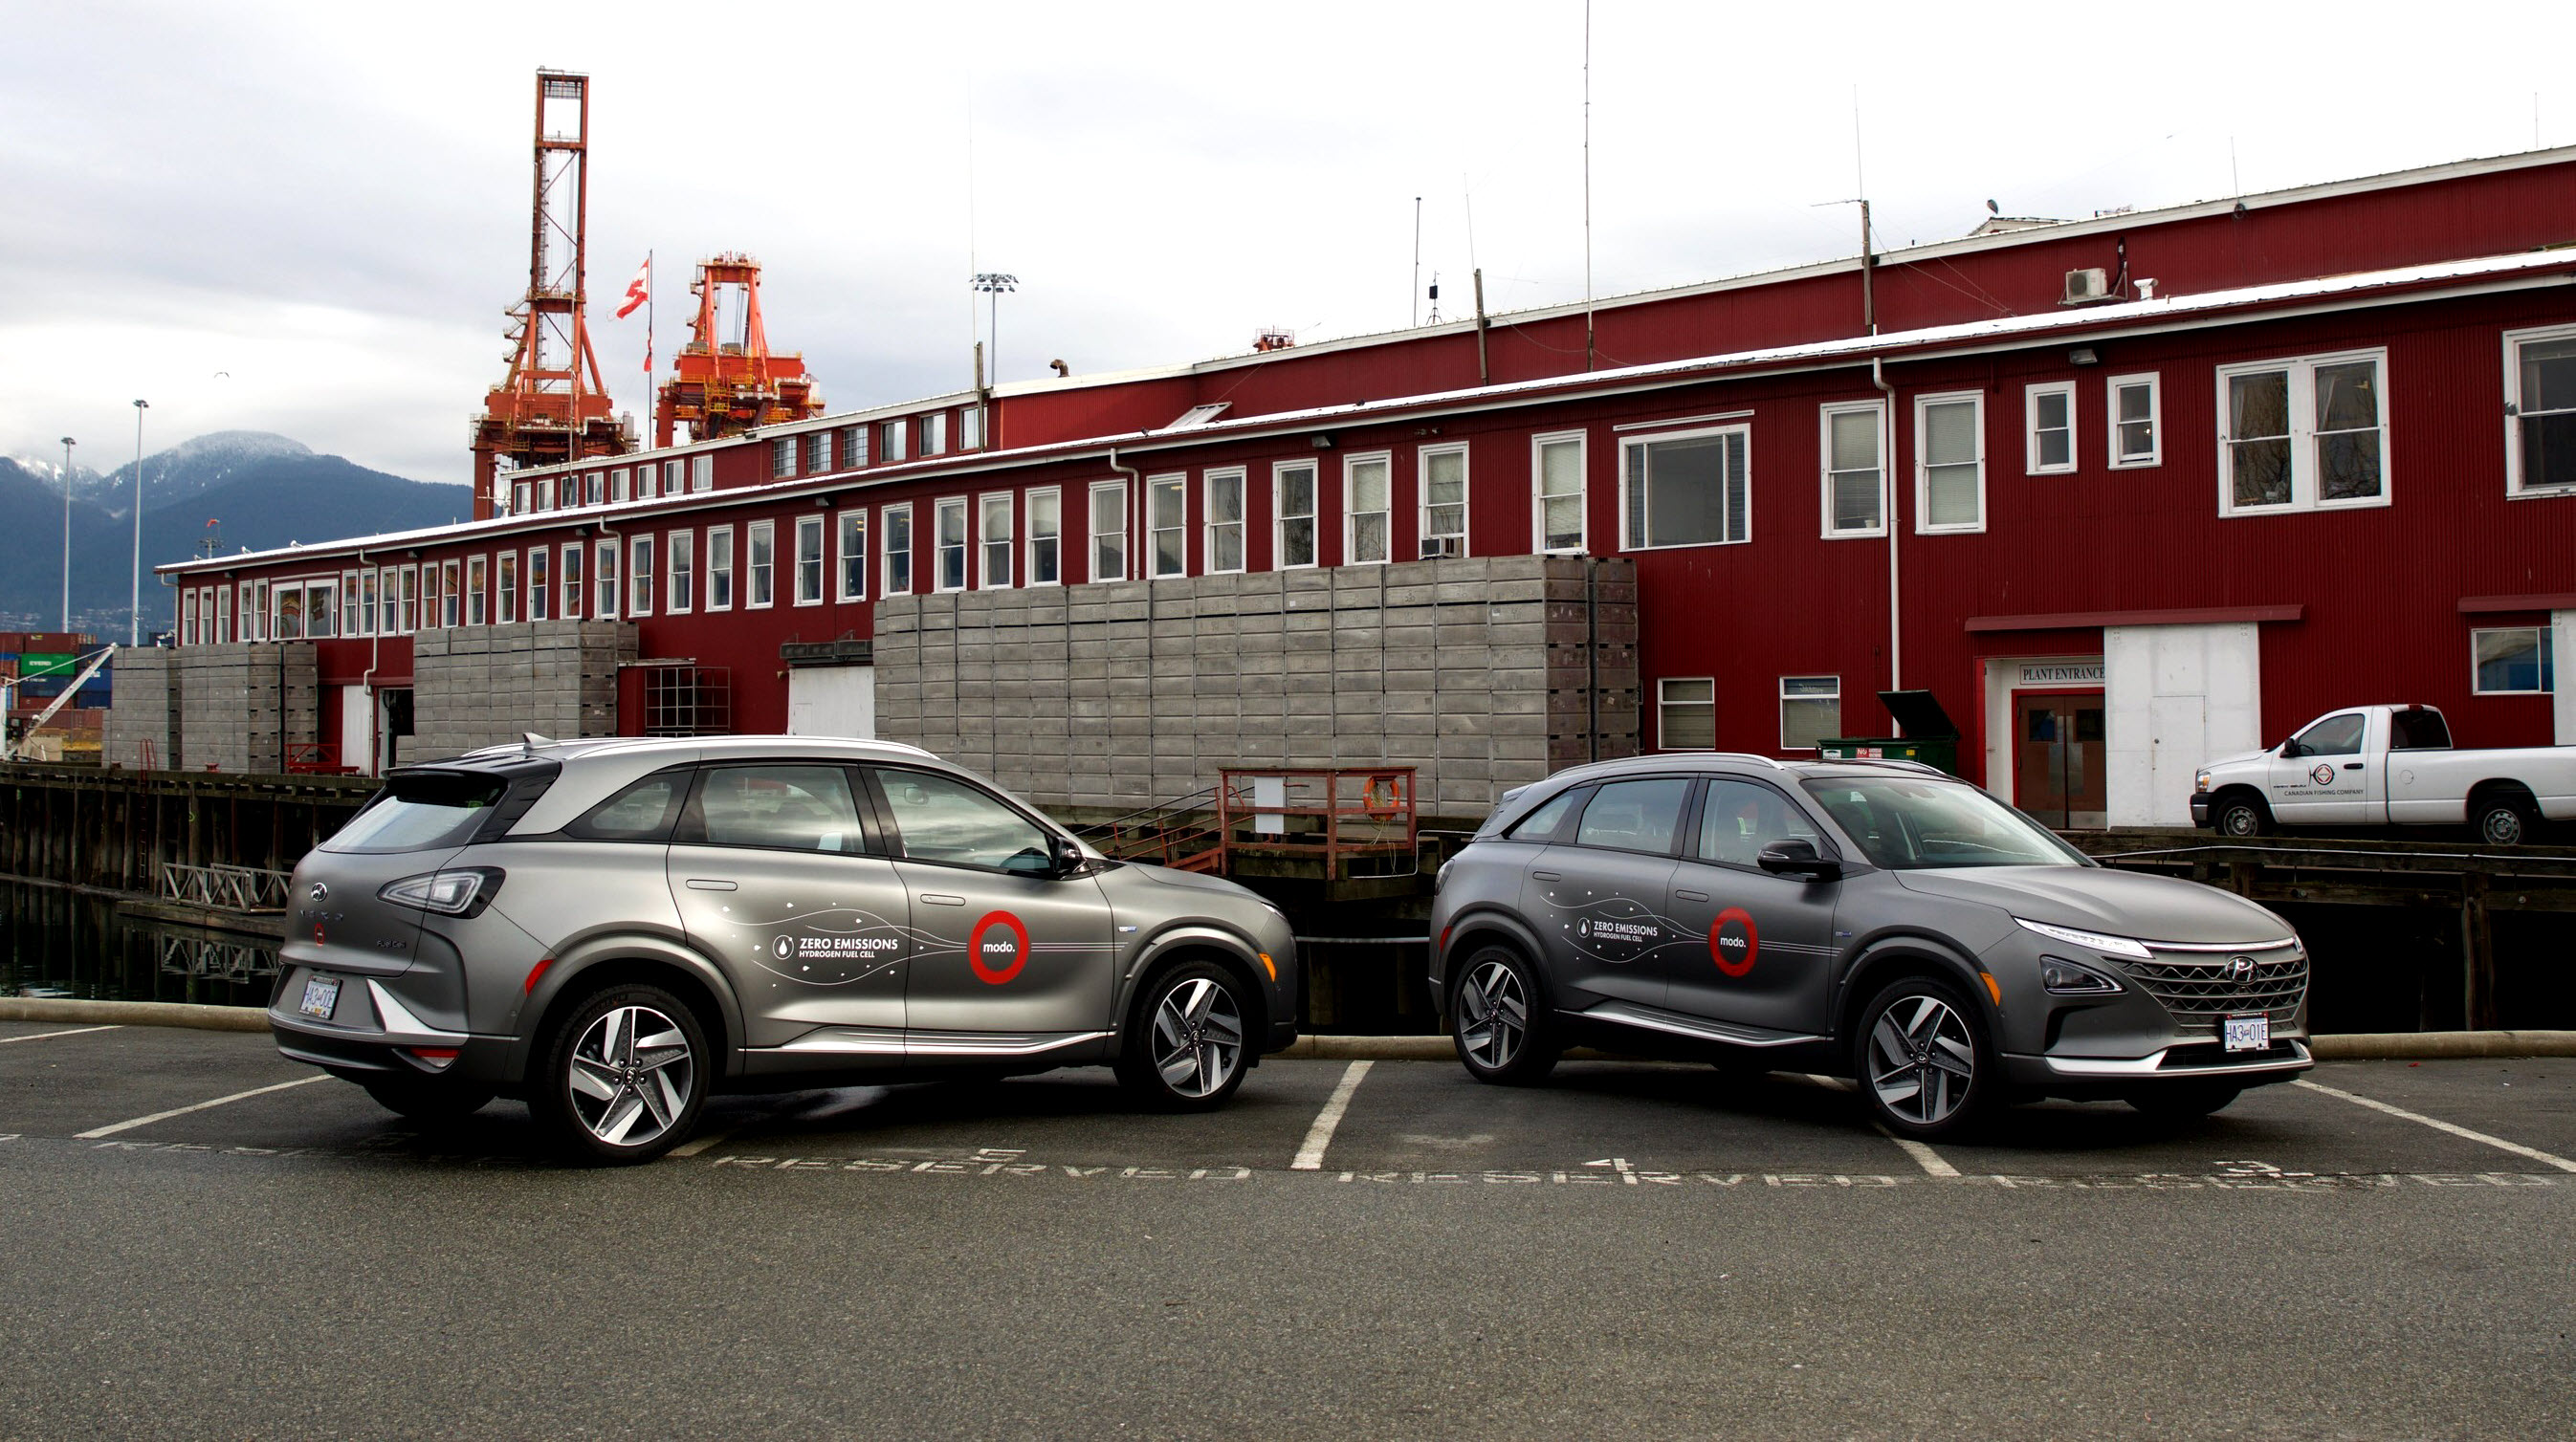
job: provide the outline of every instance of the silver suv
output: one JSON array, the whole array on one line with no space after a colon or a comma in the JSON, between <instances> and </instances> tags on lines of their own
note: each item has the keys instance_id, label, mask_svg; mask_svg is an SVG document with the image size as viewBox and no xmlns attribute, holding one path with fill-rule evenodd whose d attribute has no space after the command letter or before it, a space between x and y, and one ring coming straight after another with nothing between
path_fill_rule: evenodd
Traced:
<instances>
[{"instance_id":1,"label":"silver suv","mask_svg":"<svg viewBox=\"0 0 2576 1442\"><path fill-rule=\"evenodd\" d=\"M465 1114L500 1094L524 1097L538 1125L576 1155L619 1164L658 1156L687 1136L708 1094L1113 1065L1122 1081L1157 1107L1200 1110L1223 1102L1259 1057L1296 1039L1296 950L1287 918L1251 892L1221 879L1105 859L1033 809L915 747L817 738L740 737L528 743L393 772L379 796L296 868L280 981L267 1016L281 1052L360 1084L391 1109L423 1120Z\"/></svg>"},{"instance_id":2,"label":"silver suv","mask_svg":"<svg viewBox=\"0 0 2576 1442\"><path fill-rule=\"evenodd\" d=\"M1970 785L1912 763L1784 763L1757 756L1649 757L1575 768L1512 794L1439 876L1429 977L1466 1070L1487 1082L1536 1081L1578 1039L1626 1052L1701 1058L1746 1073L1785 1068L1851 1075L1882 1125L1910 1139L1951 1134L1991 1103L2026 1097L2121 1098L2146 1111L2195 1117L2227 1105L2247 1086L2286 1080L2312 1065L2305 1043L2308 955L2290 926L2254 902L2196 883L2100 868L2033 820Z\"/></svg>"}]
</instances>

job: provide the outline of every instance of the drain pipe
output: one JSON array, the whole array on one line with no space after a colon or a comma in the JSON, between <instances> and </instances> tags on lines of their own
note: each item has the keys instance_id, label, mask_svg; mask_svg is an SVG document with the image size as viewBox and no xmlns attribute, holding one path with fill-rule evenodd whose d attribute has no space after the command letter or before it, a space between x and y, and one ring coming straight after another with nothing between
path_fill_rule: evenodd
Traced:
<instances>
[{"instance_id":1,"label":"drain pipe","mask_svg":"<svg viewBox=\"0 0 2576 1442\"><path fill-rule=\"evenodd\" d=\"M1882 358L1874 353L1871 364L1872 382L1885 399L1882 426L1882 472L1886 480L1886 515L1889 592L1888 634L1890 691L1901 690L1901 648L1899 530L1899 492L1894 471L1893 443L1896 391L1883 375ZM1902 735L1901 722L1896 729Z\"/></svg>"},{"instance_id":2,"label":"drain pipe","mask_svg":"<svg viewBox=\"0 0 2576 1442\"><path fill-rule=\"evenodd\" d=\"M378 714L374 681L380 662L382 598L380 594L367 604L366 622L370 638L370 661L361 678L361 689L368 697L369 760L375 774L382 774L382 758L375 743ZM364 547L358 547L356 552L362 600L366 595L363 587L368 558ZM381 575L377 584L382 585Z\"/></svg>"}]
</instances>

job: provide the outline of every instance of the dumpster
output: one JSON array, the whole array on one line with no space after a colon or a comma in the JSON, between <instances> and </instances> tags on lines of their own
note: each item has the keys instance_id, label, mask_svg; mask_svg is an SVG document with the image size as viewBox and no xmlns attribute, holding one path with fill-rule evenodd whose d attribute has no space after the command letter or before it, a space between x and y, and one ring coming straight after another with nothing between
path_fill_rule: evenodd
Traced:
<instances>
[{"instance_id":1,"label":"dumpster","mask_svg":"<svg viewBox=\"0 0 2576 1442\"><path fill-rule=\"evenodd\" d=\"M1928 689L1877 692L1879 699L1907 735L1903 737L1830 737L1819 741L1819 757L1828 760L1904 760L1918 762L1957 776L1958 729Z\"/></svg>"}]
</instances>

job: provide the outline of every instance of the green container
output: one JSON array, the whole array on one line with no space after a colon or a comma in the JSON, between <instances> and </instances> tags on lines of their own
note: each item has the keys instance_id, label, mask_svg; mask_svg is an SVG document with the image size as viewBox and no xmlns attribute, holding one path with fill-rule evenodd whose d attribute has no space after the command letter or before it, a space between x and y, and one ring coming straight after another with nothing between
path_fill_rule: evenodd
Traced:
<instances>
[{"instance_id":1,"label":"green container","mask_svg":"<svg viewBox=\"0 0 2576 1442\"><path fill-rule=\"evenodd\" d=\"M1903 737L1830 737L1819 741L1819 757L1826 760L1903 760L1927 765L1954 776L1959 774L1957 767L1959 735L1955 725L1929 690L1881 691L1878 697L1908 735Z\"/></svg>"}]
</instances>

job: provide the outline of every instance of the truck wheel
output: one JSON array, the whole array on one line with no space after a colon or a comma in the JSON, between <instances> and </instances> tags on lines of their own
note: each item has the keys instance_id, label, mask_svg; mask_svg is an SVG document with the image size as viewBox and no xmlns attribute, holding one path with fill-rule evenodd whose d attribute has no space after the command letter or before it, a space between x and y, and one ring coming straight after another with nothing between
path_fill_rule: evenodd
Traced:
<instances>
[{"instance_id":1,"label":"truck wheel","mask_svg":"<svg viewBox=\"0 0 2576 1442\"><path fill-rule=\"evenodd\" d=\"M2222 836L2248 838L2268 834L2272 828L2272 820L2267 809L2260 800L2248 795L2234 794L2222 798L2216 805L2213 817L2214 830Z\"/></svg>"},{"instance_id":2,"label":"truck wheel","mask_svg":"<svg viewBox=\"0 0 2576 1442\"><path fill-rule=\"evenodd\" d=\"M2520 846L2533 840L2538 824L2525 798L2510 794L2501 794L2482 799L2475 808L2473 820L2479 839L2483 844L2502 847Z\"/></svg>"}]
</instances>

